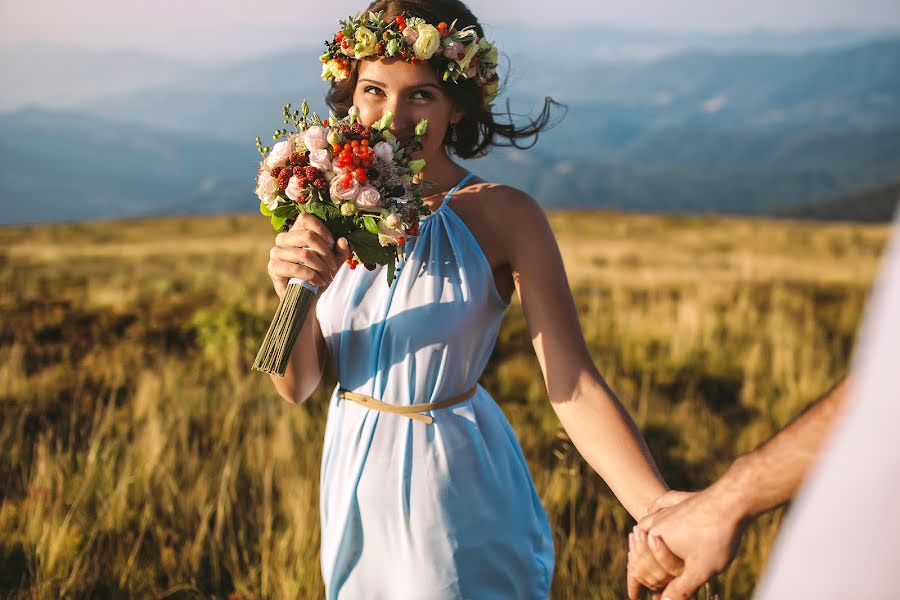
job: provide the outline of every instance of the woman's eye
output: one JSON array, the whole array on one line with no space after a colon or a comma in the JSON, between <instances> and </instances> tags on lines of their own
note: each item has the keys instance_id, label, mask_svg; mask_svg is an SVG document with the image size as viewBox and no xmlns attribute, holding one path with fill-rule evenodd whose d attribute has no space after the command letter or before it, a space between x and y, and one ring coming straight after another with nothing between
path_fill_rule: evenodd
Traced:
<instances>
[{"instance_id":1,"label":"woman's eye","mask_svg":"<svg viewBox=\"0 0 900 600\"><path fill-rule=\"evenodd\" d=\"M363 91L367 94L372 94L377 95L382 93L383 92L379 88L372 86L366 86Z\"/></svg>"},{"instance_id":2,"label":"woman's eye","mask_svg":"<svg viewBox=\"0 0 900 600\"><path fill-rule=\"evenodd\" d=\"M412 93L413 99L430 100L434 98L433 94L427 91L423 90L418 90Z\"/></svg>"}]
</instances>

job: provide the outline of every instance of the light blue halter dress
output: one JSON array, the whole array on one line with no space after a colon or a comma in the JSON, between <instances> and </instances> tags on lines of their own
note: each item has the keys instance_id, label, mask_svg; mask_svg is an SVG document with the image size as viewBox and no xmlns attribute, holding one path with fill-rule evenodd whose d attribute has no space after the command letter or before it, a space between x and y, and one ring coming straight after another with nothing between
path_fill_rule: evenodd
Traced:
<instances>
[{"instance_id":1,"label":"light blue halter dress","mask_svg":"<svg viewBox=\"0 0 900 600\"><path fill-rule=\"evenodd\" d=\"M503 412L483 387L462 404L429 412L434 424L371 409L338 397L339 387L395 405L434 403L458 395L474 387L490 356L507 306L496 290L490 265L469 229L447 202L472 177L471 173L446 195L439 209L422 220L419 237L408 239L406 260L392 286L388 286L383 266L374 270L341 268L317 304L316 314L340 381L330 400L321 472L321 563L327 598L379 600L484 599L548 599L554 560L551 530L520 446Z\"/></svg>"}]
</instances>

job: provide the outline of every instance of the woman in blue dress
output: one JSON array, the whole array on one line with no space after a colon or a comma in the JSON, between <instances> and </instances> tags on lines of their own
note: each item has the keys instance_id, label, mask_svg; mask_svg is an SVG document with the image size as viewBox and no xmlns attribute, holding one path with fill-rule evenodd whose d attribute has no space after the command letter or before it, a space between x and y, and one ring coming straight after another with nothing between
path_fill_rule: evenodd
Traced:
<instances>
[{"instance_id":1,"label":"woman in blue dress","mask_svg":"<svg viewBox=\"0 0 900 600\"><path fill-rule=\"evenodd\" d=\"M518 293L553 408L575 446L637 520L666 488L636 427L594 366L583 338L558 246L542 209L533 198L515 188L483 182L450 158L480 156L492 146L535 136L548 122L550 100L537 120L522 128L502 120L489 108L498 84L478 60L497 62L475 16L458 0L377 1L367 10L383 12L383 21L405 32L408 53L385 59L383 46L372 52L370 31L352 34L351 60L325 66L325 75L335 79L327 100L338 115L355 105L367 126L389 111L395 114L390 130L401 142L411 138L417 121L427 118L429 125L419 157L427 161L423 177L433 184L424 200L433 213L421 220L419 237L407 241L407 257L390 287L381 269L349 268L347 240L334 240L318 218L303 212L290 231L278 235L267 270L280 297L293 276L320 286L313 317L306 320L284 379L272 377L279 394L292 403L303 403L319 385L326 360L334 364L339 382L330 399L321 472L321 563L327 598L404 599L473 599L548 598L554 563L551 529L519 444L501 409L477 382L491 354L504 313L514 293ZM443 42L454 29L473 28L480 51ZM455 81L442 78L450 59L465 73Z\"/></svg>"}]
</instances>

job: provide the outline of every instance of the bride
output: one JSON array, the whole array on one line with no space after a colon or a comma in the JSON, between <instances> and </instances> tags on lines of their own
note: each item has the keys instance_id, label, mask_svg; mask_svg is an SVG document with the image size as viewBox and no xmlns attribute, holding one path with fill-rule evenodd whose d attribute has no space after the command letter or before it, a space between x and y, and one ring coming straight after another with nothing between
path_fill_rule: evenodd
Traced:
<instances>
[{"instance_id":1,"label":"bride","mask_svg":"<svg viewBox=\"0 0 900 600\"><path fill-rule=\"evenodd\" d=\"M379 266L372 270L345 263L349 250L346 239L333 240L321 220L304 212L289 232L278 234L267 269L279 297L292 276L320 286L313 314L302 330L284 378L271 378L279 394L292 403L303 403L319 384L326 360L333 363L340 383L331 395L321 469L321 563L327 598L548 598L555 559L550 526L518 442L504 414L478 380L491 354L503 316L514 293L518 294L553 409L582 456L606 482L636 520L667 490L635 425L598 372L585 345L556 240L538 203L518 189L481 180L453 159L480 156L494 146L536 136L548 123L550 100L537 120L522 128L501 120L490 108L497 91L496 52L474 15L458 0L378 0L368 7L379 20L364 13L345 22L323 57L323 78L333 80L327 102L341 117L354 105L367 126L389 111L395 113L390 133L406 142L421 118L430 123L419 156L428 163L422 177L433 185L425 201L433 213L421 220L419 237L410 239L399 275L389 287Z\"/></svg>"}]
</instances>

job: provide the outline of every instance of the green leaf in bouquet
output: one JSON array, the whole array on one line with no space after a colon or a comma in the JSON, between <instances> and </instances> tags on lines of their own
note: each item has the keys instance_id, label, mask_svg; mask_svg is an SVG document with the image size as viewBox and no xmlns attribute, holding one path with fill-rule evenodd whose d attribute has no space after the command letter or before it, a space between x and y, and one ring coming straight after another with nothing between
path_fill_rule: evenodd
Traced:
<instances>
[{"instance_id":1,"label":"green leaf in bouquet","mask_svg":"<svg viewBox=\"0 0 900 600\"><path fill-rule=\"evenodd\" d=\"M259 209L261 214L264 216L271 216L273 212L269 209L265 203L261 201Z\"/></svg>"},{"instance_id":2,"label":"green leaf in bouquet","mask_svg":"<svg viewBox=\"0 0 900 600\"><path fill-rule=\"evenodd\" d=\"M288 219L288 217L280 217L273 214L271 218L271 223L275 231L281 231L285 223Z\"/></svg>"},{"instance_id":3,"label":"green leaf in bouquet","mask_svg":"<svg viewBox=\"0 0 900 600\"><path fill-rule=\"evenodd\" d=\"M329 229L336 240L342 237L347 237L352 232L358 229L359 227L354 217L345 217L343 216L339 218L327 223Z\"/></svg>"},{"instance_id":4,"label":"green leaf in bouquet","mask_svg":"<svg viewBox=\"0 0 900 600\"><path fill-rule=\"evenodd\" d=\"M340 208L329 202L311 201L306 203L305 208L306 212L315 215L327 223L341 217Z\"/></svg>"},{"instance_id":5,"label":"green leaf in bouquet","mask_svg":"<svg viewBox=\"0 0 900 600\"><path fill-rule=\"evenodd\" d=\"M274 216L288 218L294 217L299 214L299 210L298 206L293 202L288 203L280 205L274 210L270 212Z\"/></svg>"},{"instance_id":6,"label":"green leaf in bouquet","mask_svg":"<svg viewBox=\"0 0 900 600\"><path fill-rule=\"evenodd\" d=\"M393 261L393 250L386 247L382 247L378 240L377 236L363 229L359 229L350 233L347 237L351 248L357 255L362 263L373 264L386 264Z\"/></svg>"},{"instance_id":7,"label":"green leaf in bouquet","mask_svg":"<svg viewBox=\"0 0 900 600\"><path fill-rule=\"evenodd\" d=\"M377 236L379 232L379 229L375 218L370 215L363 215L362 219L364 227L367 231Z\"/></svg>"}]
</instances>

